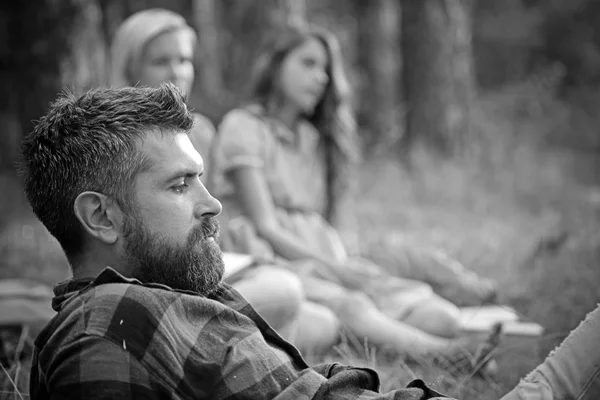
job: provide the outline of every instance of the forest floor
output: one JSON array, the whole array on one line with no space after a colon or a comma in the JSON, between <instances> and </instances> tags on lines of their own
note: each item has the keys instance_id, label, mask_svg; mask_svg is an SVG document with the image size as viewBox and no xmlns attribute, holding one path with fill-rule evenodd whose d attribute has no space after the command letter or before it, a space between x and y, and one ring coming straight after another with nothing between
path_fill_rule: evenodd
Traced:
<instances>
[{"instance_id":1,"label":"forest floor","mask_svg":"<svg viewBox=\"0 0 600 400\"><path fill-rule=\"evenodd\" d=\"M362 171L356 212L359 222L361 252L385 262L381 249L417 244L439 247L481 275L495 279L499 283L501 303L515 308L523 320L536 322L544 328L544 334L536 340L513 341L501 347L498 356L500 373L492 379L457 376L422 362L412 363L390 357L364 345L343 345L329 357L376 368L383 376L383 390L405 385L413 378L420 377L441 391L460 399L498 399L518 383L519 379L541 362L600 301L600 138L593 106L600 104L595 96L583 95L573 98L570 104L521 87L482 97L477 118L475 133L481 135L470 155L459 160L443 162L423 154L416 157L416 166L409 172L398 163L385 158L370 162Z\"/></svg>"},{"instance_id":2,"label":"forest floor","mask_svg":"<svg viewBox=\"0 0 600 400\"><path fill-rule=\"evenodd\" d=\"M386 162L375 173L382 177L359 198L358 214L363 252L368 256L371 249L393 248L416 244L442 248L466 266L484 276L495 279L499 283L501 303L515 308L523 320L536 322L544 328L544 334L536 340L524 340L501 346L498 358L500 373L492 379L480 379L454 375L449 371L443 371L427 363L412 363L390 357L362 344L342 345L329 359L340 357L346 362L374 367L383 375L383 389L406 385L412 378L421 377L442 391L459 399L497 399L516 384L518 380L538 364L600 301L600 186L581 183L570 179L557 183L556 187L545 187L541 181L533 181L525 192L516 193L506 188L492 191L475 179L465 179L463 169L425 167L415 178L394 163ZM592 171L598 171L600 159L580 159L572 161ZM363 174L372 176L375 172L368 168ZM382 256L380 252L372 257L381 262ZM449 188L448 181L456 185Z\"/></svg>"},{"instance_id":3,"label":"forest floor","mask_svg":"<svg viewBox=\"0 0 600 400\"><path fill-rule=\"evenodd\" d=\"M359 223L360 251L367 255L380 249L382 242L389 246L416 243L441 247L469 268L500 282L500 301L515 308L523 318L541 324L546 331L537 341L502 348L498 376L486 379L456 376L424 362L411 362L381 353L367 345L345 342L327 355L307 358L314 362L329 360L374 367L381 373L383 390L405 386L412 378L421 377L435 388L460 399L497 399L509 390L573 329L600 300L600 154L593 113L519 87L481 97L474 132L479 135L468 156L452 161L438 161L423 154L416 157L415 167L409 172L386 153L370 159L361 170L355 212ZM31 215L15 183L0 176L3 195L0 199L0 277L25 277L52 284L68 277L68 265L57 243ZM0 399L21 398L7 377L16 380L23 398L27 396L27 360L23 360L20 368L0 373ZM565 239L555 246L546 244L559 237Z\"/></svg>"}]
</instances>

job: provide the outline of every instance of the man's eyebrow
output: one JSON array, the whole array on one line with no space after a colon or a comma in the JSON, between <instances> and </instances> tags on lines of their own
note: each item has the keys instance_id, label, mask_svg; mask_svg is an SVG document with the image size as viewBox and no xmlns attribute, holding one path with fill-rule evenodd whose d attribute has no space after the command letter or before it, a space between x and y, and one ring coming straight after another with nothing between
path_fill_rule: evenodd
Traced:
<instances>
[{"instance_id":1,"label":"man's eyebrow","mask_svg":"<svg viewBox=\"0 0 600 400\"><path fill-rule=\"evenodd\" d=\"M164 182L169 182L178 178L184 177L189 178L197 176L202 176L204 173L204 169L202 165L201 167L197 168L187 167L183 167L178 169L163 178Z\"/></svg>"}]
</instances>

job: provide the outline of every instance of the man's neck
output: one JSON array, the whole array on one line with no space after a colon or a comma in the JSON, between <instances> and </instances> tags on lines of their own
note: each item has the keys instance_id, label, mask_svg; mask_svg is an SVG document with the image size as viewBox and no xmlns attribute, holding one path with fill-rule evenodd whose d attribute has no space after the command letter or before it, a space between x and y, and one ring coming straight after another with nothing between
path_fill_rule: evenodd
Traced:
<instances>
[{"instance_id":1,"label":"man's neck","mask_svg":"<svg viewBox=\"0 0 600 400\"><path fill-rule=\"evenodd\" d=\"M106 257L105 255L93 252L82 256L75 260L71 260L71 264L73 272L73 278L75 279L96 278L107 266L111 267L120 273L127 275L127 271L123 271L123 269L117 261L111 257Z\"/></svg>"},{"instance_id":2,"label":"man's neck","mask_svg":"<svg viewBox=\"0 0 600 400\"><path fill-rule=\"evenodd\" d=\"M95 269L91 269L79 267L74 267L73 270L73 279L77 280L89 278L94 278L100 274L101 270L99 271Z\"/></svg>"}]
</instances>

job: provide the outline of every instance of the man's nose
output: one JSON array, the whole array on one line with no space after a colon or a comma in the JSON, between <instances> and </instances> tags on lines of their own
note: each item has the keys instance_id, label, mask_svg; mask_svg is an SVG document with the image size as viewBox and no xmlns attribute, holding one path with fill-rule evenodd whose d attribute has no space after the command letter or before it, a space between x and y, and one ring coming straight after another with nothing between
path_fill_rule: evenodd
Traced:
<instances>
[{"instance_id":1,"label":"man's nose","mask_svg":"<svg viewBox=\"0 0 600 400\"><path fill-rule=\"evenodd\" d=\"M222 211L222 205L216 198L211 195L205 187L202 188L197 204L195 208L195 216L198 218L205 217L215 217L219 215Z\"/></svg>"}]
</instances>

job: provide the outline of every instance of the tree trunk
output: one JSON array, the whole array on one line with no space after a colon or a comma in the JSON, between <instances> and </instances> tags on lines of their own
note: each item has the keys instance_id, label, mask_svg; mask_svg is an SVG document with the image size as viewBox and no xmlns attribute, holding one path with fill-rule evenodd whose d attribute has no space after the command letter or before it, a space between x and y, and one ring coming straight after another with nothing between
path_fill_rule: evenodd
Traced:
<instances>
[{"instance_id":1,"label":"tree trunk","mask_svg":"<svg viewBox=\"0 0 600 400\"><path fill-rule=\"evenodd\" d=\"M72 89L74 93L79 94L96 87L105 85L107 81L108 55L108 47L103 30L103 15L102 10L96 2L92 1L79 0L79 8L68 36L69 51L60 61L61 66L60 70L61 80L63 85Z\"/></svg>"},{"instance_id":2,"label":"tree trunk","mask_svg":"<svg viewBox=\"0 0 600 400\"><path fill-rule=\"evenodd\" d=\"M358 52L358 62L361 73L360 85L361 101L359 109L359 123L369 135L364 141L368 149L372 150L379 145L385 148L392 141L399 138L402 129L399 123L400 112L399 107L399 89L396 83L400 81L399 68L399 11L395 0L355 0L356 12L358 25L357 46L362 50Z\"/></svg>"},{"instance_id":3,"label":"tree trunk","mask_svg":"<svg viewBox=\"0 0 600 400\"><path fill-rule=\"evenodd\" d=\"M472 39L471 0L402 0L402 34L403 80L407 109L405 145L409 147L421 143L443 155L449 156L461 150L470 131L470 106L473 100L474 91L471 43Z\"/></svg>"},{"instance_id":4,"label":"tree trunk","mask_svg":"<svg viewBox=\"0 0 600 400\"><path fill-rule=\"evenodd\" d=\"M2 25L7 38L2 53L2 63L5 67L1 79L3 103L1 121L8 128L3 130L1 152L0 156L5 173L15 174L15 162L18 156L18 146L23 134L31 130L33 120L39 118L44 111L48 103L60 88L59 61L46 57L49 50L58 52L61 50L55 37L60 36L56 9L45 0L37 3L21 1L23 2L3 2L1 15L6 19Z\"/></svg>"},{"instance_id":5,"label":"tree trunk","mask_svg":"<svg viewBox=\"0 0 600 400\"><path fill-rule=\"evenodd\" d=\"M0 141L0 167L6 172L14 174L21 138L33 129L33 121L38 119L45 113L50 102L56 98L64 85L78 92L101 83L104 63L104 43L99 33L101 15L95 2L80 0L64 0L59 2L48 0L35 2L30 1L10 2L10 6L2 3L0 14L5 21L2 27L7 40L2 42L0 53L0 64L4 67L0 75L0 84L3 94L3 101L0 121L4 129Z\"/></svg>"},{"instance_id":6,"label":"tree trunk","mask_svg":"<svg viewBox=\"0 0 600 400\"><path fill-rule=\"evenodd\" d=\"M0 174L5 174L9 171L13 176L16 171L14 165L18 151L18 146L20 138L20 130L17 112L17 100L14 87L15 71L14 53L11 44L15 42L13 37L14 25L14 16L7 2L1 2L0 7L0 89L2 93L0 97L0 123L2 127L0 134Z\"/></svg>"},{"instance_id":7,"label":"tree trunk","mask_svg":"<svg viewBox=\"0 0 600 400\"><path fill-rule=\"evenodd\" d=\"M280 10L280 15L282 20L286 23L302 23L306 18L306 5L305 0L278 0L276 6L276 10Z\"/></svg>"},{"instance_id":8,"label":"tree trunk","mask_svg":"<svg viewBox=\"0 0 600 400\"><path fill-rule=\"evenodd\" d=\"M220 28L216 9L215 0L193 0L192 7L195 27L198 34L198 44L196 49L195 62L197 74L196 79L195 90L198 95L200 105L198 106L203 112L212 116L219 113L219 106L224 103L223 94L223 82L221 68Z\"/></svg>"},{"instance_id":9,"label":"tree trunk","mask_svg":"<svg viewBox=\"0 0 600 400\"><path fill-rule=\"evenodd\" d=\"M102 30L105 42L110 45L116 31L125 18L129 15L133 13L131 2L130 0L98 0L102 15Z\"/></svg>"},{"instance_id":10,"label":"tree trunk","mask_svg":"<svg viewBox=\"0 0 600 400\"><path fill-rule=\"evenodd\" d=\"M248 91L252 67L254 63L266 34L275 27L291 22L304 21L306 9L304 0L263 0L254 2L234 0L219 0L218 5L218 13L222 18L222 28L220 32L220 47L223 51L224 57L222 66L224 87L228 95L229 107L236 106Z\"/></svg>"}]
</instances>

